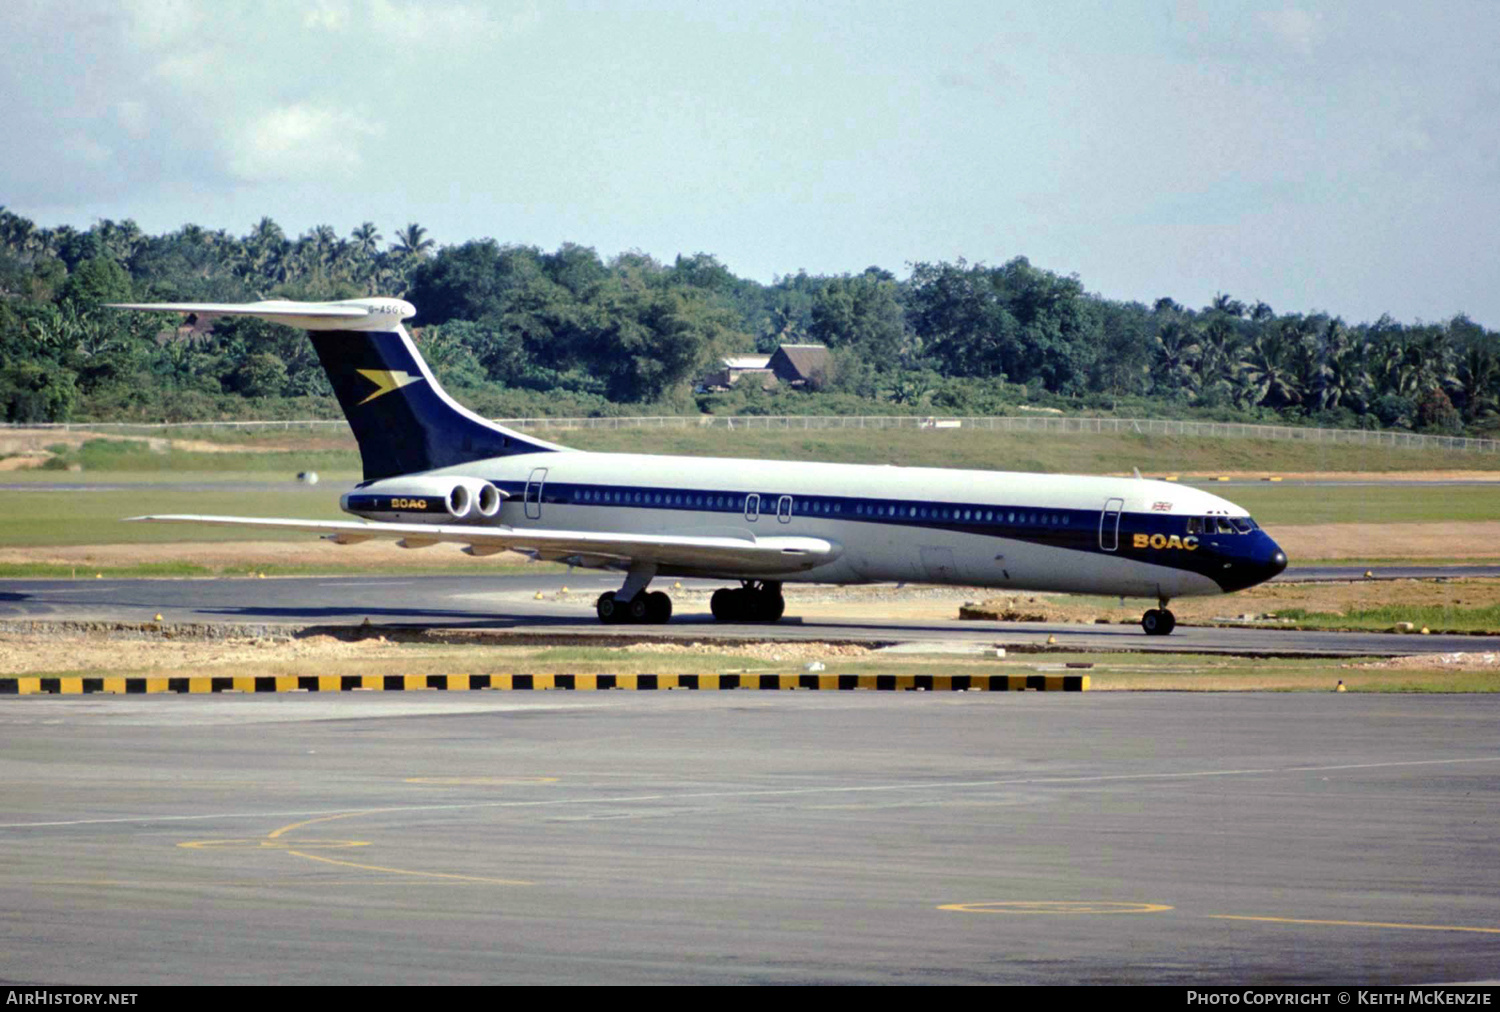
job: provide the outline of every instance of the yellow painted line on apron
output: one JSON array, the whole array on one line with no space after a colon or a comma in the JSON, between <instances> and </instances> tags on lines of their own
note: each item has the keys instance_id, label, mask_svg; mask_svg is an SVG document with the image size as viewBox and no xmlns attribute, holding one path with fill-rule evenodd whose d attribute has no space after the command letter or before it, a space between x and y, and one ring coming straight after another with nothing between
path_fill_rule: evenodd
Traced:
<instances>
[{"instance_id":1,"label":"yellow painted line on apron","mask_svg":"<svg viewBox=\"0 0 1500 1012\"><path fill-rule=\"evenodd\" d=\"M268 834L267 839L276 839L287 833L309 825L380 812L380 808L373 810L362 810L309 819L284 826Z\"/></svg>"},{"instance_id":2,"label":"yellow painted line on apron","mask_svg":"<svg viewBox=\"0 0 1500 1012\"><path fill-rule=\"evenodd\" d=\"M359 869L407 876L445 880L503 885L524 886L535 885L531 881L488 878L483 877L402 869L344 861L288 849L287 853L310 860Z\"/></svg>"}]
</instances>

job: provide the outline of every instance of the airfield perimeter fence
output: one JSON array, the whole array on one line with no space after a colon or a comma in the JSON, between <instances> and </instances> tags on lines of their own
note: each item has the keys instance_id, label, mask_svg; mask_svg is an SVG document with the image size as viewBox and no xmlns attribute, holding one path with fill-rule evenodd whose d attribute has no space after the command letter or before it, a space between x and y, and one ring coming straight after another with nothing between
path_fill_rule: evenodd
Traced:
<instances>
[{"instance_id":1,"label":"airfield perimeter fence","mask_svg":"<svg viewBox=\"0 0 1500 1012\"><path fill-rule=\"evenodd\" d=\"M933 430L966 429L1012 433L1091 434L1128 434L1212 438L1236 438L1385 447L1422 450L1441 449L1490 453L1500 452L1500 440L1376 430L1355 430L1224 422L1073 416L726 416L694 415L495 419L503 425L526 431L540 432L588 429L722 429L732 431L799 431L859 429L884 430L896 429ZM2 423L9 429L103 432L158 438L203 433L348 430L344 419L281 421L224 421L169 423Z\"/></svg>"}]
</instances>

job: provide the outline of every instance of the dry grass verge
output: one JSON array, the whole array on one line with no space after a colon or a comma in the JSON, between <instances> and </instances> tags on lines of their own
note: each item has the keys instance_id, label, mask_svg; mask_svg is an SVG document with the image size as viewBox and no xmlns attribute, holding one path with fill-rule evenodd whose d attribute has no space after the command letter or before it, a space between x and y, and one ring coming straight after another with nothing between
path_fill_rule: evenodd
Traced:
<instances>
[{"instance_id":1,"label":"dry grass verge","mask_svg":"<svg viewBox=\"0 0 1500 1012\"><path fill-rule=\"evenodd\" d=\"M1446 579L1438 580L1375 580L1348 582L1264 584L1228 597L1180 598L1170 604L1180 624L1211 624L1217 621L1271 620L1284 617L1287 612L1351 617L1351 626L1389 628L1406 619L1418 626L1438 621L1442 627L1463 631L1498 631L1484 627L1492 622L1488 612L1500 606L1500 581L1481 579ZM1139 621L1145 605L1129 599L1122 608L1117 600L1059 595L1016 594L999 596L966 605L964 617L995 620L1133 624ZM1355 622L1354 615L1388 612L1389 617ZM1286 624L1308 624L1301 617Z\"/></svg>"},{"instance_id":2,"label":"dry grass verge","mask_svg":"<svg viewBox=\"0 0 1500 1012\"><path fill-rule=\"evenodd\" d=\"M1095 691L1332 691L1341 680L1349 691L1456 692L1500 692L1500 655L1489 653L1442 654L1385 661L1365 659L1249 658L1218 655L1044 652L1008 656L895 653L856 643L636 643L618 646L477 645L478 635L443 643L404 635L400 641L355 628L333 632L232 629L222 638L183 637L181 628L144 626L59 628L0 633L0 675L251 676L300 675L382 675L511 673L796 673L815 663L828 673L970 675L1053 673L1088 673Z\"/></svg>"}]
</instances>

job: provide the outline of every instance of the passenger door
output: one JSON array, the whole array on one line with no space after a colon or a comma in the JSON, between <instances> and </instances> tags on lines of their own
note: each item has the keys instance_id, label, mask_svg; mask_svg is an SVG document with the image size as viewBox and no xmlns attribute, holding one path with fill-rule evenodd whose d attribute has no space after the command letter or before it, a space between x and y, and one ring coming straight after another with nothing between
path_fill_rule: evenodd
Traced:
<instances>
[{"instance_id":1,"label":"passenger door","mask_svg":"<svg viewBox=\"0 0 1500 1012\"><path fill-rule=\"evenodd\" d=\"M531 473L524 494L524 506L526 519L540 519L542 508L542 494L548 468L534 468Z\"/></svg>"},{"instance_id":2,"label":"passenger door","mask_svg":"<svg viewBox=\"0 0 1500 1012\"><path fill-rule=\"evenodd\" d=\"M1122 498L1112 498L1107 501L1101 515L1099 533L1099 545L1102 550L1110 552L1116 551L1118 547L1118 534L1123 502Z\"/></svg>"}]
</instances>

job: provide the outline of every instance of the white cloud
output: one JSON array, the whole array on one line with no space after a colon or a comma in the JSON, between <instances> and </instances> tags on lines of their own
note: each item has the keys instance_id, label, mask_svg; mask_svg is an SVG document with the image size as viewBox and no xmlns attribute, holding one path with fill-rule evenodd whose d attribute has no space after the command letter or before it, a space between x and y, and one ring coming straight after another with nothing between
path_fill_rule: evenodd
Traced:
<instances>
[{"instance_id":1,"label":"white cloud","mask_svg":"<svg viewBox=\"0 0 1500 1012\"><path fill-rule=\"evenodd\" d=\"M303 22L305 27L330 31L342 31L348 27L350 20L350 9L348 3L343 0L319 0L304 13Z\"/></svg>"},{"instance_id":2,"label":"white cloud","mask_svg":"<svg viewBox=\"0 0 1500 1012\"><path fill-rule=\"evenodd\" d=\"M328 175L351 175L362 163L361 145L366 139L383 135L383 126L345 110L299 103L275 108L257 117L241 132L228 138L230 172L242 180L252 182L313 178Z\"/></svg>"},{"instance_id":3,"label":"white cloud","mask_svg":"<svg viewBox=\"0 0 1500 1012\"><path fill-rule=\"evenodd\" d=\"M408 0L370 0L369 23L373 30L392 42L403 45L434 43L449 45L470 44L519 32L539 20L539 9L529 0L511 5L505 10L497 10L495 5L480 5L457 3L426 4Z\"/></svg>"},{"instance_id":4,"label":"white cloud","mask_svg":"<svg viewBox=\"0 0 1500 1012\"><path fill-rule=\"evenodd\" d=\"M203 27L206 10L200 0L127 0L123 5L127 20L126 31L128 41L141 48L159 49L176 45L190 38Z\"/></svg>"},{"instance_id":5,"label":"white cloud","mask_svg":"<svg viewBox=\"0 0 1500 1012\"><path fill-rule=\"evenodd\" d=\"M1322 37L1322 15L1288 7L1280 11L1265 11L1257 14L1257 20L1273 34L1282 44L1303 55L1310 55Z\"/></svg>"}]
</instances>

